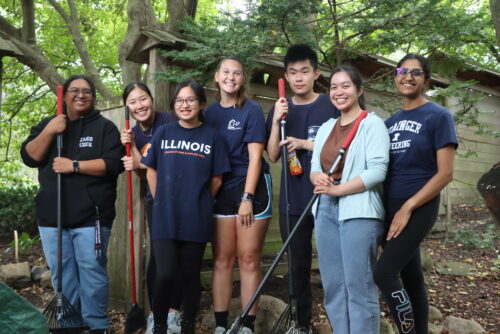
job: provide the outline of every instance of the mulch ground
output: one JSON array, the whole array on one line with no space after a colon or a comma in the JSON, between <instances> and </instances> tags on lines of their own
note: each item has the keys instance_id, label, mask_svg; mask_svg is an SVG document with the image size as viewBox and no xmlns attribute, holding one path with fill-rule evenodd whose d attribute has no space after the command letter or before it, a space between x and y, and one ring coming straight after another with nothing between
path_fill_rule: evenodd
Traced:
<instances>
[{"instance_id":1,"label":"mulch ground","mask_svg":"<svg viewBox=\"0 0 500 334\"><path fill-rule=\"evenodd\" d=\"M439 274L434 270L426 276L430 305L437 307L445 317L451 315L462 318L475 320L490 333L500 333L500 238L498 230L492 230L492 219L485 206L477 204L461 204L454 207L451 221L448 226L448 232L443 227L444 223L439 224L440 228L432 232L421 247L432 257L433 261L450 261L466 263L475 267L470 276L452 276ZM313 303L313 324L317 327L327 326L328 322L322 303L323 295L318 271L312 271ZM29 287L17 290L17 292L40 309L44 309L53 296L52 289L42 288L38 283ZM288 297L287 276L274 276L265 287L264 294L271 295L286 301ZM210 329L201 324L201 319L211 304L210 287L206 287L203 291L197 333L211 333ZM32 265L45 265L43 253L39 244L36 244L31 252L20 257L19 261L27 261ZM123 333L125 314L111 311L112 333ZM15 262L13 251L8 249L7 242L0 242L0 264ZM390 320L390 315L382 301L382 312L384 317ZM235 283L235 294L239 289L238 283Z\"/></svg>"}]
</instances>

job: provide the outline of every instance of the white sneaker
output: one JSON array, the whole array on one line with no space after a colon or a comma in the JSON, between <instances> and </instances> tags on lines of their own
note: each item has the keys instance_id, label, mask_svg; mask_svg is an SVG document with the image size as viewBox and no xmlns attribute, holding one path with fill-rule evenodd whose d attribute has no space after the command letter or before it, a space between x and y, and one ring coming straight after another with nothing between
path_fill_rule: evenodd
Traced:
<instances>
[{"instance_id":1,"label":"white sneaker","mask_svg":"<svg viewBox=\"0 0 500 334\"><path fill-rule=\"evenodd\" d=\"M242 327L238 332L238 334L253 334L253 332L250 328L246 327Z\"/></svg>"},{"instance_id":2,"label":"white sneaker","mask_svg":"<svg viewBox=\"0 0 500 334\"><path fill-rule=\"evenodd\" d=\"M152 312L148 317L147 320L147 326L145 334L153 334L154 320Z\"/></svg>"},{"instance_id":3,"label":"white sneaker","mask_svg":"<svg viewBox=\"0 0 500 334\"><path fill-rule=\"evenodd\" d=\"M218 326L215 330L214 334L224 334L226 333L226 329L223 327Z\"/></svg>"},{"instance_id":4,"label":"white sneaker","mask_svg":"<svg viewBox=\"0 0 500 334\"><path fill-rule=\"evenodd\" d=\"M168 327L168 334L180 334L181 330L181 317L179 312L177 311L173 311L168 313L167 323Z\"/></svg>"}]
</instances>

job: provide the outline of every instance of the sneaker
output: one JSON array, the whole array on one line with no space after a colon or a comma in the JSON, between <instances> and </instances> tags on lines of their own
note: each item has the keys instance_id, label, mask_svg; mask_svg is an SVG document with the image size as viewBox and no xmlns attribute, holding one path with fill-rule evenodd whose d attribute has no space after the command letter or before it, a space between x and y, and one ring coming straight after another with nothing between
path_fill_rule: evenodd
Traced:
<instances>
[{"instance_id":1,"label":"sneaker","mask_svg":"<svg viewBox=\"0 0 500 334\"><path fill-rule=\"evenodd\" d=\"M153 334L167 334L167 325L165 324L155 324L153 328Z\"/></svg>"},{"instance_id":2,"label":"sneaker","mask_svg":"<svg viewBox=\"0 0 500 334\"><path fill-rule=\"evenodd\" d=\"M215 330L214 334L225 334L227 330L226 329L226 328L218 326Z\"/></svg>"},{"instance_id":3,"label":"sneaker","mask_svg":"<svg viewBox=\"0 0 500 334\"><path fill-rule=\"evenodd\" d=\"M153 334L154 320L152 312L148 317L147 320L147 325L145 334Z\"/></svg>"},{"instance_id":4,"label":"sneaker","mask_svg":"<svg viewBox=\"0 0 500 334\"><path fill-rule=\"evenodd\" d=\"M253 332L250 328L246 327L242 327L238 332L238 334L253 334Z\"/></svg>"},{"instance_id":5,"label":"sneaker","mask_svg":"<svg viewBox=\"0 0 500 334\"><path fill-rule=\"evenodd\" d=\"M180 334L181 332L181 319L180 314L178 311L168 312L167 324L168 326L168 334Z\"/></svg>"},{"instance_id":6,"label":"sneaker","mask_svg":"<svg viewBox=\"0 0 500 334\"><path fill-rule=\"evenodd\" d=\"M298 329L299 333L300 334L313 334L312 329L309 327L301 327Z\"/></svg>"}]
</instances>

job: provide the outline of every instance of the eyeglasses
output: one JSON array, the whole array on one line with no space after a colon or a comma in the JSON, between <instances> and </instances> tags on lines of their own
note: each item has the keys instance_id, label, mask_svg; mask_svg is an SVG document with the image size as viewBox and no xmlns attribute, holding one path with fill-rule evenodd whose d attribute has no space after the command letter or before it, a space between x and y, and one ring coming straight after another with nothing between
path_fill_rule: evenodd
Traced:
<instances>
[{"instance_id":1,"label":"eyeglasses","mask_svg":"<svg viewBox=\"0 0 500 334\"><path fill-rule=\"evenodd\" d=\"M71 94L76 96L80 94L80 93L84 95L92 95L92 90L88 89L84 89L72 88L67 91Z\"/></svg>"},{"instance_id":2,"label":"eyeglasses","mask_svg":"<svg viewBox=\"0 0 500 334\"><path fill-rule=\"evenodd\" d=\"M184 99L179 98L175 99L175 105L177 106L181 106L186 102L188 106L192 106L195 105L198 99L199 98L191 97L190 98Z\"/></svg>"},{"instance_id":3,"label":"eyeglasses","mask_svg":"<svg viewBox=\"0 0 500 334\"><path fill-rule=\"evenodd\" d=\"M408 73L413 77L419 77L424 75L425 73L423 70L417 69L410 70L406 68L397 68L397 72L396 70L397 75L401 76L402 77L406 76Z\"/></svg>"}]
</instances>

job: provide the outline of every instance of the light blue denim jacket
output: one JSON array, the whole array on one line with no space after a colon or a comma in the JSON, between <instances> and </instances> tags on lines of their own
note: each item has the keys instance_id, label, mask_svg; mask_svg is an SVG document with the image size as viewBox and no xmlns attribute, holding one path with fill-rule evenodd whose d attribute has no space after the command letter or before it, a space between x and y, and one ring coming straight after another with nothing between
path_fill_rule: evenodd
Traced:
<instances>
[{"instance_id":1,"label":"light blue denim jacket","mask_svg":"<svg viewBox=\"0 0 500 334\"><path fill-rule=\"evenodd\" d=\"M389 147L390 141L387 129L382 119L372 112L360 123L357 133L348 149L342 174L341 184L360 176L367 190L363 192L339 197L339 220L344 220L356 218L367 218L384 219L384 209L382 199L383 185L389 162ZM316 136L311 164L311 172L323 172L320 162L321 151L337 120L332 118L323 124L318 131ZM312 213L316 216L318 201L313 204Z\"/></svg>"}]
</instances>

